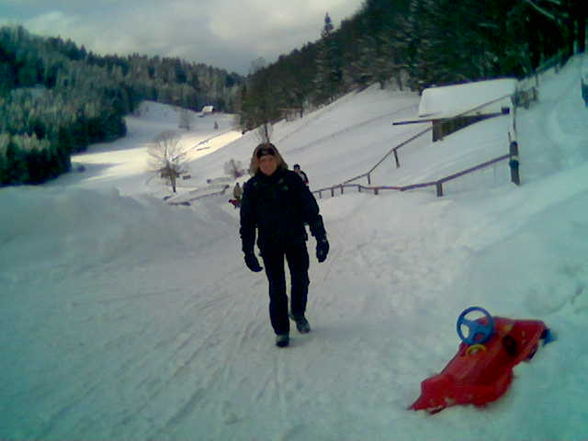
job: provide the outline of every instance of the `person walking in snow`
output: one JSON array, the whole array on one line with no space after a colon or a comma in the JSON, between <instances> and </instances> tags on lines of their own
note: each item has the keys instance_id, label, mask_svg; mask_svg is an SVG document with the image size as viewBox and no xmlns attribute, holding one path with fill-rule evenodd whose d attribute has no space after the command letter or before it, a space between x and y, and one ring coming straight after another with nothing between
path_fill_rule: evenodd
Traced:
<instances>
[{"instance_id":1,"label":"person walking in snow","mask_svg":"<svg viewBox=\"0 0 588 441\"><path fill-rule=\"evenodd\" d=\"M307 176L305 172L301 170L301 168L299 164L295 164L293 167L293 171L300 177L307 187L309 185L309 181Z\"/></svg>"},{"instance_id":2,"label":"person walking in snow","mask_svg":"<svg viewBox=\"0 0 588 441\"><path fill-rule=\"evenodd\" d=\"M329 244L321 215L315 198L296 173L287 169L287 165L275 146L270 143L261 143L254 149L250 165L251 178L244 184L240 215L240 234L245 263L252 272L259 272L263 270L254 252L254 247L256 240L262 257L269 286L269 312L271 324L276 335L276 345L282 347L289 346L290 318L294 321L299 333L310 333L310 326L305 316L307 301L309 281L308 273L309 259L306 243L305 223L309 224L312 235L316 238L316 256L319 262L324 262L329 251ZM284 256L290 269L291 286L289 315L284 263Z\"/></svg>"}]
</instances>

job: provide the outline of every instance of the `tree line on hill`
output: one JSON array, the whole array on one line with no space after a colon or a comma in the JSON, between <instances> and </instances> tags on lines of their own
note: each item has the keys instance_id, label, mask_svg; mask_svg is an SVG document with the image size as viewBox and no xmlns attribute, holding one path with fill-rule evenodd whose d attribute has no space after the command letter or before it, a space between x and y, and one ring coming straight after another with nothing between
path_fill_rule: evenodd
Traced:
<instances>
[{"instance_id":1,"label":"tree line on hill","mask_svg":"<svg viewBox=\"0 0 588 441\"><path fill-rule=\"evenodd\" d=\"M587 1L578 0L366 0L361 9L336 30L327 13L320 39L281 57L273 64L259 63L247 79L201 64L189 63L179 59L140 56L98 56L68 40L34 36L21 27L0 27L0 186L41 183L71 169L70 156L92 143L114 140L127 132L123 116L133 111L142 100L151 100L199 110L205 103L223 111L240 113L243 129L266 126L292 112L300 113L327 103L350 91L376 83L382 86L392 82L398 88L420 91L426 87L508 76L523 77L531 74L550 57L561 53L564 60L575 52L585 52Z\"/></svg>"},{"instance_id":2,"label":"tree line on hill","mask_svg":"<svg viewBox=\"0 0 588 441\"><path fill-rule=\"evenodd\" d=\"M561 52L564 60L575 52L584 52L586 36L586 11L588 3L584 0L459 0L366 0L361 10L335 30L327 13L320 39L279 58L275 63L260 68L248 78L242 90L242 122L244 127L253 128L279 119L290 109L303 110L324 104L345 93L375 83L382 85L391 82L401 89L420 91L432 85L444 85L509 76L520 78L527 76L548 59Z\"/></svg>"},{"instance_id":3,"label":"tree line on hill","mask_svg":"<svg viewBox=\"0 0 588 441\"><path fill-rule=\"evenodd\" d=\"M241 76L201 64L189 63L176 58L164 58L135 55L125 57L96 55L70 41L59 38L43 38L30 34L21 26L0 27L0 185L35 184L43 182L69 170L71 166L70 155L85 149L89 144L114 140L127 132L123 116L133 111L142 100L151 100L196 110L205 105L212 105L221 110L235 112L237 108L238 91L243 80Z\"/></svg>"}]
</instances>

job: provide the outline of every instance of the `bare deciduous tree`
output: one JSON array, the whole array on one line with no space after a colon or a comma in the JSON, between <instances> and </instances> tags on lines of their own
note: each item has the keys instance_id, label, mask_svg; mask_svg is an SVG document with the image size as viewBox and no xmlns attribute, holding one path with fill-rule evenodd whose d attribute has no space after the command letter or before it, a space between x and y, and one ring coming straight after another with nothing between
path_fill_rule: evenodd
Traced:
<instances>
[{"instance_id":1,"label":"bare deciduous tree","mask_svg":"<svg viewBox=\"0 0 588 441\"><path fill-rule=\"evenodd\" d=\"M267 122L265 122L259 126L256 134L259 141L263 143L269 143L271 142L271 138L273 131L273 127L271 123Z\"/></svg>"},{"instance_id":2,"label":"bare deciduous tree","mask_svg":"<svg viewBox=\"0 0 588 441\"><path fill-rule=\"evenodd\" d=\"M158 173L160 177L166 179L172 188L172 192L176 193L176 182L178 177L187 170L184 164L189 149L182 144L177 133L170 131L165 131L158 135L151 144L148 150L150 157L150 166L153 171Z\"/></svg>"}]
</instances>

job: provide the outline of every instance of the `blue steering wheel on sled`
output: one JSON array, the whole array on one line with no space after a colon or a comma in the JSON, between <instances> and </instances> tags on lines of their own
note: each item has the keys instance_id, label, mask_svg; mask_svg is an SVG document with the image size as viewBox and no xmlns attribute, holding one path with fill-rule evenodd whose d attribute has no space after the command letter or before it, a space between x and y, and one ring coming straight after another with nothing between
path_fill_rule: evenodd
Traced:
<instances>
[{"instance_id":1,"label":"blue steering wheel on sled","mask_svg":"<svg viewBox=\"0 0 588 441\"><path fill-rule=\"evenodd\" d=\"M489 340L493 333L495 325L494 320L488 311L480 307L474 306L466 309L462 312L458 318L456 327L458 335L463 342L469 345L478 344L482 344ZM476 319L466 318L467 315L474 312L482 313L483 317ZM463 331L462 326L468 329L467 337ZM482 319L485 319L485 323Z\"/></svg>"}]
</instances>

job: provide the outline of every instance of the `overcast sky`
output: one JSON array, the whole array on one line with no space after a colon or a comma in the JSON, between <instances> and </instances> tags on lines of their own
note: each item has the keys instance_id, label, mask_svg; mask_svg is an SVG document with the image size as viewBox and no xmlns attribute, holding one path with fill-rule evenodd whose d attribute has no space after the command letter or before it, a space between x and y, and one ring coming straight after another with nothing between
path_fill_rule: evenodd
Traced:
<instances>
[{"instance_id":1,"label":"overcast sky","mask_svg":"<svg viewBox=\"0 0 588 441\"><path fill-rule=\"evenodd\" d=\"M327 11L337 27L343 19L349 18L360 9L364 0L0 0L0 24L22 24L32 33L70 38L79 45L100 54L126 54L135 52L148 55L175 56L240 73L247 74L253 60L261 56L271 63L281 54L285 54L319 38Z\"/></svg>"}]
</instances>

